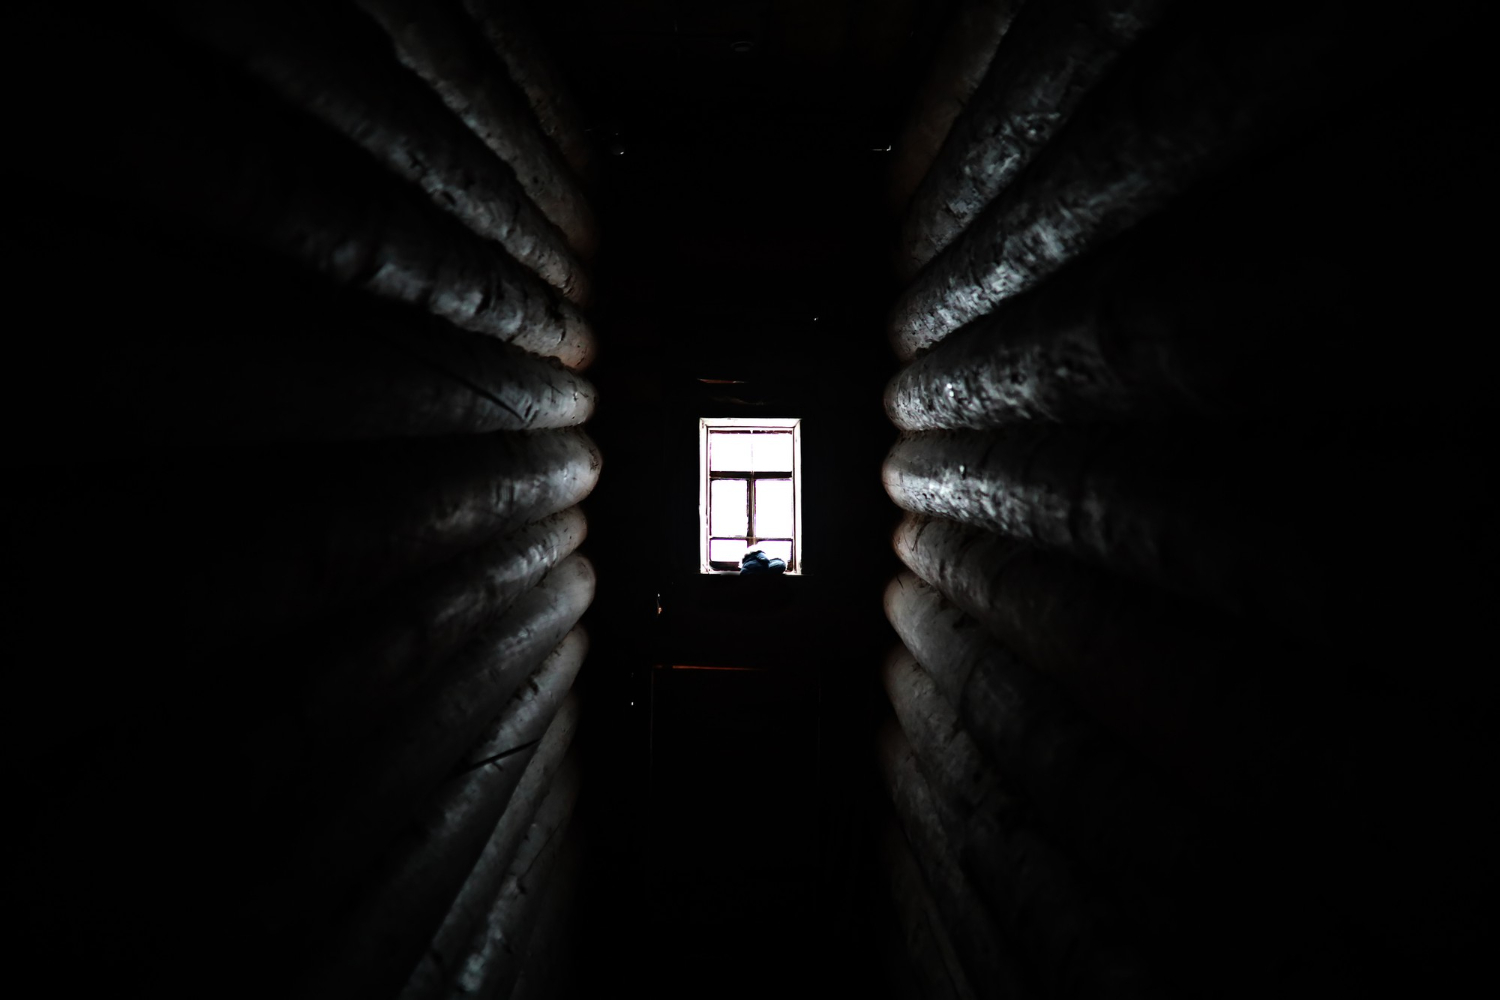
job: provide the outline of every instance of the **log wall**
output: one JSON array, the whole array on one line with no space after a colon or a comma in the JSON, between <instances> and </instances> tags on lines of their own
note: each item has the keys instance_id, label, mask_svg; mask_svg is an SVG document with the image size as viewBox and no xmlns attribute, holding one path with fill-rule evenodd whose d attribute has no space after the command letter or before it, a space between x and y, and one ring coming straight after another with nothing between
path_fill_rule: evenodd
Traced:
<instances>
[{"instance_id":1,"label":"log wall","mask_svg":"<svg viewBox=\"0 0 1500 1000\"><path fill-rule=\"evenodd\" d=\"M31 156L11 233L20 285L43 306L19 353L6 426L13 472L6 537L20 586L12 631L33 662L6 699L7 784L16 796L7 895L30 915L33 962L54 972L68 967L80 992L297 997L508 996L524 971L532 984L552 980L581 872L570 824L581 782L570 746L581 717L574 686L589 647L581 620L596 592L581 506L599 478L602 457L584 428L594 409L587 255L598 239L575 169L592 162L585 135L534 38L511 40L504 3L372 3L156 3L143 10L28 14L23 75L49 92L21 122ZM541 914L548 929L529 960L530 926Z\"/></svg>"},{"instance_id":2,"label":"log wall","mask_svg":"<svg viewBox=\"0 0 1500 1000\"><path fill-rule=\"evenodd\" d=\"M1473 336L1461 316L1488 309L1470 281L1480 263L1454 248L1476 222L1478 50L1457 11L1380 24L1357 5L1323 1L1255 16L1213 4L1029 0L1014 13L956 119L912 128L893 196L906 199L898 266L906 280L886 332L904 366L886 387L886 409L900 436L884 464L885 489L904 515L893 544L907 570L889 585L885 611L901 641L881 674L894 716L879 735L879 761L903 837L883 851L920 996L1137 997L1374 996L1396 984L1420 993L1482 967L1482 902L1497 885L1484 787L1499 756L1487 715L1496 687L1466 651L1484 647L1492 602L1494 435L1493 338ZM933 93L976 75L950 58L934 68ZM919 182L910 177L914 157L931 164Z\"/></svg>"}]
</instances>

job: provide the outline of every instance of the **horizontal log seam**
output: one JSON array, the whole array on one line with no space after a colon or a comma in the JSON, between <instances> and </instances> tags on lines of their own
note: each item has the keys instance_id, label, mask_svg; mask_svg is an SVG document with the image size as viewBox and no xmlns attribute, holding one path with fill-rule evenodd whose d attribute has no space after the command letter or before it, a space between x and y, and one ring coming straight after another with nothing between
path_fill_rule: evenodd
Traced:
<instances>
[{"instance_id":1,"label":"horizontal log seam","mask_svg":"<svg viewBox=\"0 0 1500 1000\"><path fill-rule=\"evenodd\" d=\"M287 100L308 111L373 154L392 171L421 186L437 207L453 214L477 234L500 243L508 253L577 304L587 303L589 281L558 228L531 203L508 164L497 157L422 81L395 60L386 34L360 14L333 6L311 10L278 3L200 5L180 2L173 7L173 18L195 36L233 58Z\"/></svg>"},{"instance_id":2,"label":"horizontal log seam","mask_svg":"<svg viewBox=\"0 0 1500 1000\"><path fill-rule=\"evenodd\" d=\"M1134 47L1112 74L1108 85L1098 86L1017 184L993 201L968 229L923 271L895 308L890 330L898 354L906 361L1010 297L1033 286L1065 263L1159 210L1187 188L1256 148L1277 142L1342 103L1374 74L1389 71L1387 37L1403 26L1359 20L1339 16L1337 0L1329 0L1289 21L1263 22L1252 31L1225 10L1181 7L1150 38Z\"/></svg>"}]
</instances>

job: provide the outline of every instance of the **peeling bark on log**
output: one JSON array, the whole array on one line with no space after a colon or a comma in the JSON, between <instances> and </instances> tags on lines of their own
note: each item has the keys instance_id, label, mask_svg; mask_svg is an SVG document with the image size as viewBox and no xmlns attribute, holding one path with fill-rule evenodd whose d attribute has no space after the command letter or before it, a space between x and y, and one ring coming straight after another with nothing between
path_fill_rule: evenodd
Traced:
<instances>
[{"instance_id":1,"label":"peeling bark on log","mask_svg":"<svg viewBox=\"0 0 1500 1000\"><path fill-rule=\"evenodd\" d=\"M1136 224L1193 185L1255 148L1266 146L1332 108L1388 63L1389 33L1406 29L1397 23L1349 15L1337 0L1329 0L1284 19L1264 19L1252 25L1230 9L1184 4L1170 30L1165 22L1126 56L1105 85L1098 85L1018 183L996 198L908 289L895 309L890 331L898 354L906 360L1058 270L1064 264Z\"/></svg>"},{"instance_id":2,"label":"peeling bark on log","mask_svg":"<svg viewBox=\"0 0 1500 1000\"><path fill-rule=\"evenodd\" d=\"M488 837L437 929L422 940L425 949L410 969L399 1000L428 1000L443 995L484 915L500 891L508 869L544 798L559 781L576 781L576 775L558 777L576 729L578 710L575 697L570 696L559 710L509 796L509 804ZM479 769L510 768L509 757Z\"/></svg>"},{"instance_id":3,"label":"peeling bark on log","mask_svg":"<svg viewBox=\"0 0 1500 1000\"><path fill-rule=\"evenodd\" d=\"M289 707L250 738L256 767L264 785L277 785L288 771L336 745L363 737L478 632L534 588L546 574L580 545L587 530L583 515L576 506L472 550L409 583L374 604L355 609L335 621L253 653L254 659L274 659L282 647L294 645L301 678Z\"/></svg>"},{"instance_id":4,"label":"peeling bark on log","mask_svg":"<svg viewBox=\"0 0 1500 1000\"><path fill-rule=\"evenodd\" d=\"M588 280L562 234L530 201L507 163L498 159L419 79L397 65L385 34L361 15L338 8L238 2L231 4L174 3L173 15L190 33L229 55L284 98L316 116L375 156L391 171L424 189L434 204L451 213L478 234L492 240L575 303L584 304L589 297Z\"/></svg>"},{"instance_id":5,"label":"peeling bark on log","mask_svg":"<svg viewBox=\"0 0 1500 1000\"><path fill-rule=\"evenodd\" d=\"M923 1000L977 1000L954 950L951 940L938 912L937 905L923 882L923 876L902 832L895 820L889 820L880 838L880 858L890 880L890 888L902 933L902 940L913 971L919 979Z\"/></svg>"},{"instance_id":6,"label":"peeling bark on log","mask_svg":"<svg viewBox=\"0 0 1500 1000\"><path fill-rule=\"evenodd\" d=\"M891 720L879 731L878 748L881 770L912 853L920 866L968 980L978 995L988 997L1023 997L1030 994L1023 986L1017 958L960 867L937 817L938 804L918 769L912 749L896 721Z\"/></svg>"},{"instance_id":7,"label":"peeling bark on log","mask_svg":"<svg viewBox=\"0 0 1500 1000\"><path fill-rule=\"evenodd\" d=\"M489 728L493 741L505 743L509 753L491 755L484 764L447 781L424 808L420 819L387 850L356 898L336 921L337 926L300 993L318 998L390 996L418 962L505 813L513 807L530 817L540 799L534 786L547 786L575 729L576 708L560 708L587 650L587 641L581 629L574 629L512 698ZM521 792L522 770L538 776Z\"/></svg>"},{"instance_id":8,"label":"peeling bark on log","mask_svg":"<svg viewBox=\"0 0 1500 1000\"><path fill-rule=\"evenodd\" d=\"M1270 805L1276 773L1295 765L1304 748L1307 705L1323 705L1329 680L1294 649L1256 637L1254 630L1154 590L1147 590L1079 562L976 528L909 515L895 532L895 550L904 563L1030 665L1061 680L1079 707L1209 800L1247 815ZM1284 692L1295 686L1299 697L1289 700Z\"/></svg>"},{"instance_id":9,"label":"peeling bark on log","mask_svg":"<svg viewBox=\"0 0 1500 1000\"><path fill-rule=\"evenodd\" d=\"M1008 784L1012 782L1034 807L1040 825L1089 870L1113 884L1126 908L1155 936L1174 923L1175 902L1196 877L1201 863L1201 826L1197 818L1096 726L1081 717L1049 680L1019 662L991 641L980 626L911 573L902 573L886 588L886 614L905 644L955 710L966 731Z\"/></svg>"},{"instance_id":10,"label":"peeling bark on log","mask_svg":"<svg viewBox=\"0 0 1500 1000\"><path fill-rule=\"evenodd\" d=\"M480 920L462 955L456 957L456 975L445 996L452 998L508 996L521 970L534 923L534 917L548 888L552 868L565 837L577 795L576 767L561 770L521 841L505 873L499 892Z\"/></svg>"},{"instance_id":11,"label":"peeling bark on log","mask_svg":"<svg viewBox=\"0 0 1500 1000\"><path fill-rule=\"evenodd\" d=\"M486 629L410 700L409 705L347 759L331 760L313 768L288 801L299 804L309 814L292 838L291 857L259 892L259 908L273 927L279 923L293 928L322 926L353 877L373 862L441 780L504 707L515 691L572 629L593 598L595 579L592 567L582 556L572 555ZM294 910L285 904L292 897L303 901Z\"/></svg>"},{"instance_id":12,"label":"peeling bark on log","mask_svg":"<svg viewBox=\"0 0 1500 1000\"><path fill-rule=\"evenodd\" d=\"M538 123L579 178L587 184L594 183L596 172L595 150L583 127L583 116L562 76L556 71L522 4L509 0L463 0L464 8L479 26L488 43L504 61L512 79L525 94Z\"/></svg>"},{"instance_id":13,"label":"peeling bark on log","mask_svg":"<svg viewBox=\"0 0 1500 1000\"><path fill-rule=\"evenodd\" d=\"M915 106L897 140L891 173L890 200L896 211L904 209L942 150L945 139L984 78L1005 35L1024 0L964 0L945 31L932 61L933 67L915 101Z\"/></svg>"},{"instance_id":14,"label":"peeling bark on log","mask_svg":"<svg viewBox=\"0 0 1500 1000\"><path fill-rule=\"evenodd\" d=\"M511 166L530 198L563 233L574 251L587 259L598 245L594 219L568 165L539 128L523 93L510 78L504 64L485 44L471 22L455 9L421 0L355 0L389 34L403 63L422 77L444 101L494 153Z\"/></svg>"},{"instance_id":15,"label":"peeling bark on log","mask_svg":"<svg viewBox=\"0 0 1500 1000\"><path fill-rule=\"evenodd\" d=\"M902 277L909 279L950 244L1010 185L1041 148L1059 131L1088 92L1113 67L1120 54L1169 7L1170 0L1043 0L1021 7L999 52L985 65L988 70L951 130L913 197L902 229Z\"/></svg>"},{"instance_id":16,"label":"peeling bark on log","mask_svg":"<svg viewBox=\"0 0 1500 1000\"><path fill-rule=\"evenodd\" d=\"M70 168L85 183L109 182L158 210L166 209L295 261L340 284L364 288L380 296L416 305L462 328L489 335L533 353L556 357L574 369L586 366L594 351L593 335L576 308L492 243L445 213L341 136L283 104L247 79L144 39L139 59L151 62L147 73L128 66L104 89L116 132L102 148ZM100 54L104 68L114 66L119 54Z\"/></svg>"},{"instance_id":17,"label":"peeling bark on log","mask_svg":"<svg viewBox=\"0 0 1500 1000\"><path fill-rule=\"evenodd\" d=\"M957 857L1010 940L1014 941L1046 996L1099 997L1155 996L1159 993L1134 947L1123 940L1125 933L1117 917L1066 857L1022 821L1022 811L1006 794L936 684L905 649L897 649L881 671L886 690L939 808L937 813Z\"/></svg>"}]
</instances>

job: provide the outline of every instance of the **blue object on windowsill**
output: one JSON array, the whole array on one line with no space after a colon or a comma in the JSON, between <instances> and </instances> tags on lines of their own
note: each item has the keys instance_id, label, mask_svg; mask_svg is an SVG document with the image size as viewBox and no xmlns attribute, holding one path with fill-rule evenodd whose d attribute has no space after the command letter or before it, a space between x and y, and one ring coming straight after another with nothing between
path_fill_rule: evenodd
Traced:
<instances>
[{"instance_id":1,"label":"blue object on windowsill","mask_svg":"<svg viewBox=\"0 0 1500 1000\"><path fill-rule=\"evenodd\" d=\"M760 549L751 549L741 560L740 575L765 573L776 574L784 573L786 569L786 564L782 559L769 557Z\"/></svg>"}]
</instances>

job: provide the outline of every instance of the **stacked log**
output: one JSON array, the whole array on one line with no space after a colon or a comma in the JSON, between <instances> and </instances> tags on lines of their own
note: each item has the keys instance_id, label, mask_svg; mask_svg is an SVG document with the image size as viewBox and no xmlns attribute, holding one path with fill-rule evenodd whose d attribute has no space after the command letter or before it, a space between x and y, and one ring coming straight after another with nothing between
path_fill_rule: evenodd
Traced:
<instances>
[{"instance_id":1,"label":"stacked log","mask_svg":"<svg viewBox=\"0 0 1500 1000\"><path fill-rule=\"evenodd\" d=\"M1420 982L1460 954L1467 879L1498 874L1476 835L1459 850L1450 831L1495 828L1468 800L1496 751L1473 700L1485 686L1457 669L1497 593L1467 553L1395 537L1400 525L1455 523L1484 565L1495 555L1489 505L1492 344L1456 334L1472 266L1456 257L1416 263L1413 281L1393 281L1381 259L1395 239L1430 246L1455 238L1475 137L1461 98L1473 85L1463 21L1426 20L1406 34L1331 0L1252 25L1226 11L1193 4L1029 0L1015 15L963 105L920 183L910 183L897 267L905 281L887 332L903 367L886 388L886 411L901 434L883 467L887 494L906 513L893 542L907 570L887 588L886 613L901 641L882 673L892 710L878 754L905 836L883 852L916 979L941 996L994 980L981 939L1010 957L1016 987L1039 997L1304 995ZM1378 803L1398 771L1429 818L1396 819ZM1370 155L1394 129L1414 137L1411 155ZM1417 930L1404 912L1441 912L1442 929ZM1414 328L1434 331L1424 347L1399 347ZM1394 859L1397 844L1443 863ZM931 86L955 87L951 56ZM945 941L959 974L942 971ZM1315 219L1316 240L1292 236ZM1370 206L1398 190L1388 213Z\"/></svg>"},{"instance_id":2,"label":"stacked log","mask_svg":"<svg viewBox=\"0 0 1500 1000\"><path fill-rule=\"evenodd\" d=\"M589 645L580 623L596 589L580 504L598 481L602 458L584 428L595 407L586 264L598 237L574 170L589 158L572 106L537 87L552 75L535 43L518 84L475 6L371 2L351 5L165 3L93 17L59 9L27 23L38 66L71 66L57 95L69 107L28 134L51 153L31 180L36 206L14 228L30 248L21 276L46 309L48 330L27 340L21 368L72 375L67 407L43 378L13 392L15 457L30 487L16 494L12 559L31 586L19 609L30 638L50 636L59 668L33 671L9 704L7 773L26 800L28 871L15 893L36 911L40 954L115 983L215 982L243 970L220 994L394 998L439 953L451 957L441 990L462 979L506 996L524 965L526 933L565 840L580 782L569 751L580 713L573 689ZM575 848L562 853L553 909L565 916L580 873ZM88 632L69 627L83 575L98 594ZM77 842L106 814L130 819L88 851ZM91 742L110 747L110 769L79 769L77 754ZM118 670L119 651L147 654L148 670ZM87 913L68 903L88 895L104 902ZM43 434L31 413L56 412Z\"/></svg>"}]
</instances>

